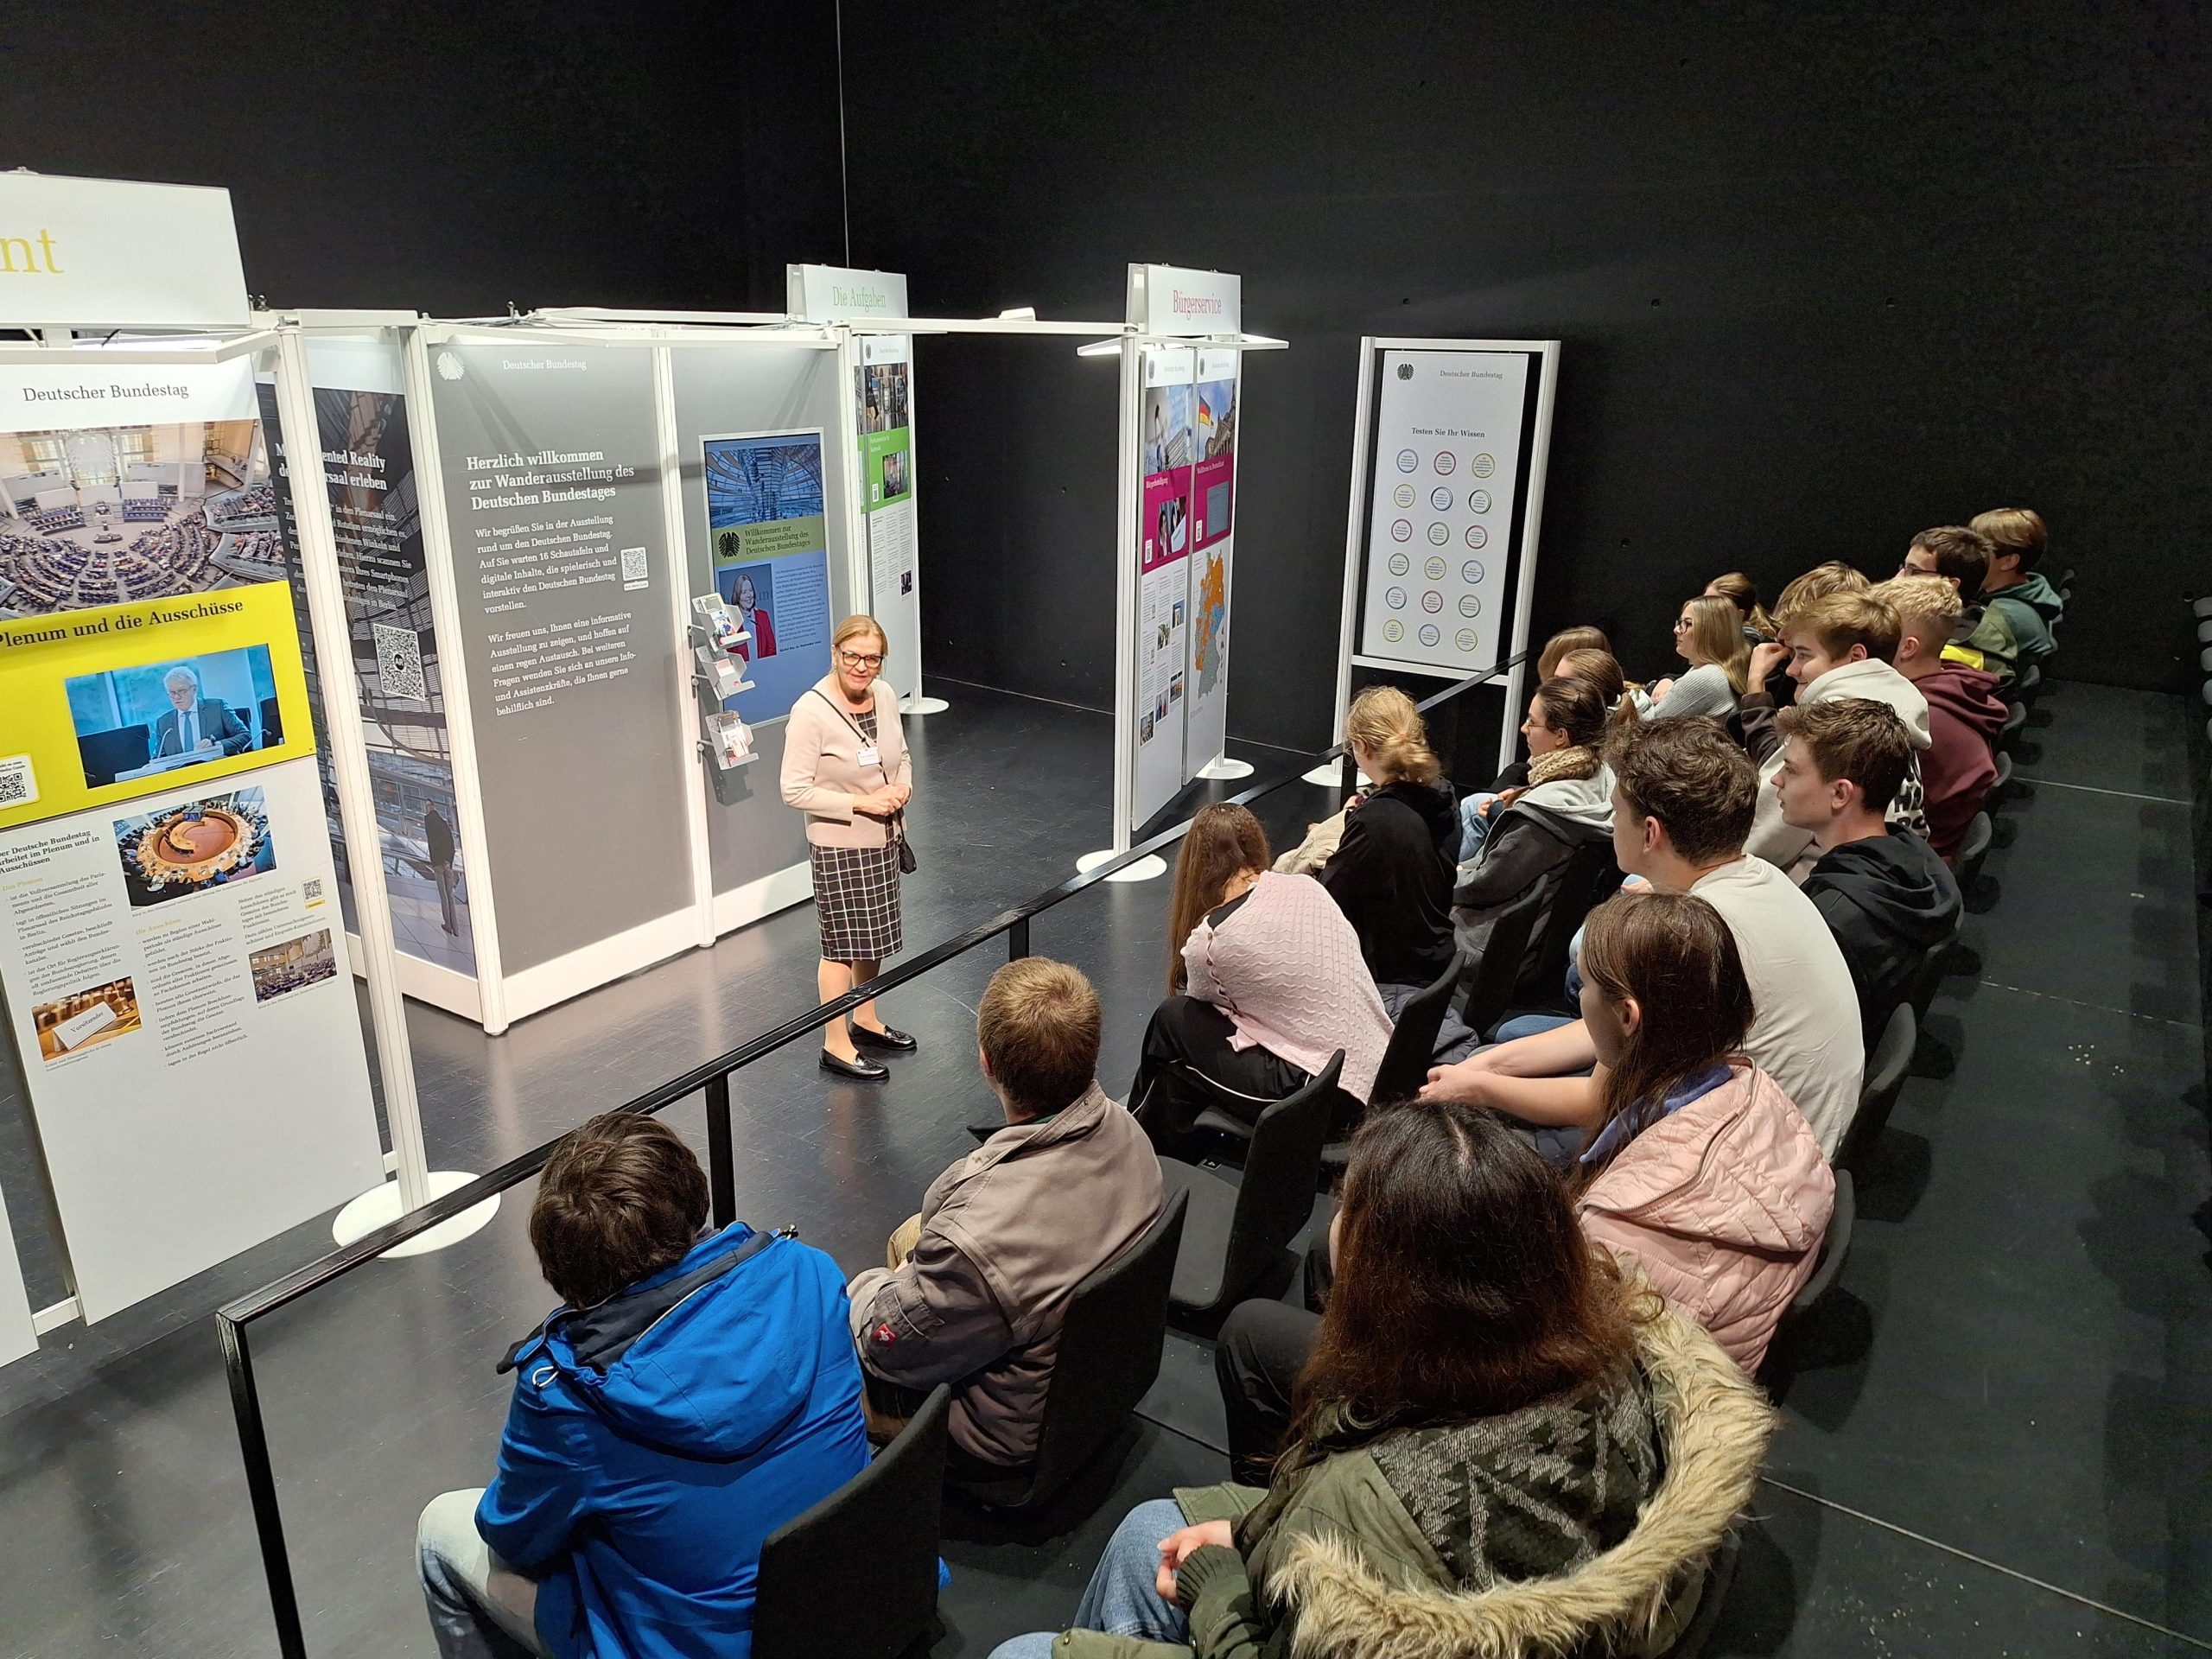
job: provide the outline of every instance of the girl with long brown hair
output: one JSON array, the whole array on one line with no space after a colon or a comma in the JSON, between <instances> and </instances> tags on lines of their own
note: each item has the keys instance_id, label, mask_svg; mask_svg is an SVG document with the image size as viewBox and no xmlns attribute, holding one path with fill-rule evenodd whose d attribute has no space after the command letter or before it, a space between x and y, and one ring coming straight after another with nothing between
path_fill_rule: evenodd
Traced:
<instances>
[{"instance_id":1,"label":"girl with long brown hair","mask_svg":"<svg viewBox=\"0 0 2212 1659\"><path fill-rule=\"evenodd\" d=\"M1601 1124L1580 1158L1578 1204L1586 1231L1624 1259L1634 1261L1668 1299L1711 1332L1748 1372L1757 1370L1779 1316L1813 1269L1834 1205L1834 1185L1817 1137L1779 1085L1742 1053L1755 1008L1734 938L1717 910L1694 894L1652 892L1622 895L1592 912L1583 932L1581 1009L1597 1052Z\"/></svg>"},{"instance_id":2,"label":"girl with long brown hair","mask_svg":"<svg viewBox=\"0 0 2212 1659\"><path fill-rule=\"evenodd\" d=\"M1081 1635L1056 1648L1035 1636L1001 1646L993 1659L1137 1659L1155 1641L1203 1657L1389 1651L1419 1656L1658 1650L1672 1637L1681 1595L1751 1492L1771 1412L1708 1338L1630 1281L1581 1235L1565 1191L1533 1147L1491 1112L1425 1101L1372 1110L1356 1135L1332 1240L1337 1285L1296 1384L1288 1443L1269 1468L1268 1486L1208 1488L1137 1508L1116 1532L1076 1616Z\"/></svg>"},{"instance_id":3,"label":"girl with long brown hair","mask_svg":"<svg viewBox=\"0 0 2212 1659\"><path fill-rule=\"evenodd\" d=\"M1268 1105L1303 1086L1339 1048L1345 1053L1338 1086L1364 1103L1392 1027L1350 924L1312 877L1270 873L1268 841L1256 818L1243 806L1218 802L1198 811L1179 853L1171 901L1167 996L1153 1014L1128 1103L1159 1147L1170 1154L1184 1147L1199 1112L1211 1106L1252 1122Z\"/></svg>"}]
</instances>

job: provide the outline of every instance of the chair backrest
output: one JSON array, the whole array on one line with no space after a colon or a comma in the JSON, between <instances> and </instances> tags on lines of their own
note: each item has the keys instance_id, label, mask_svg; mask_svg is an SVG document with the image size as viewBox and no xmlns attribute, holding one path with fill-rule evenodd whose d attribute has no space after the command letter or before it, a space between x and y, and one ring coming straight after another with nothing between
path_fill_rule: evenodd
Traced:
<instances>
[{"instance_id":1,"label":"chair backrest","mask_svg":"<svg viewBox=\"0 0 2212 1659\"><path fill-rule=\"evenodd\" d=\"M1443 975L1408 1000L1400 1012L1369 1096L1372 1101L1395 1101L1412 1097L1423 1086L1433 1062L1436 1042L1452 995L1468 962L1467 952L1459 950Z\"/></svg>"},{"instance_id":2,"label":"chair backrest","mask_svg":"<svg viewBox=\"0 0 2212 1659\"><path fill-rule=\"evenodd\" d=\"M1939 988L1955 939L1947 939L1928 948L1908 995L1908 1002L1913 1011L1917 1025L1924 1025L1933 996Z\"/></svg>"},{"instance_id":3,"label":"chair backrest","mask_svg":"<svg viewBox=\"0 0 2212 1659\"><path fill-rule=\"evenodd\" d=\"M939 1524L947 1445L950 1389L939 1384L897 1436L852 1480L770 1535L761 1549L751 1649L758 1659L805 1659L830 1651L860 1659L893 1659L928 1632L938 1602ZM866 1606L866 1618L852 1617L855 1604Z\"/></svg>"},{"instance_id":4,"label":"chair backrest","mask_svg":"<svg viewBox=\"0 0 2212 1659\"><path fill-rule=\"evenodd\" d=\"M1565 1007L1565 984L1570 944L1592 909L1617 893L1624 878L1615 862L1610 839L1590 842L1575 849L1563 869L1557 874L1551 900L1535 921L1514 995L1517 1006L1536 1007Z\"/></svg>"},{"instance_id":5,"label":"chair backrest","mask_svg":"<svg viewBox=\"0 0 2212 1659\"><path fill-rule=\"evenodd\" d=\"M1958 868L1959 885L1963 895L1972 888L1990 849L1993 837L1993 823L1986 811L1976 813L1961 843Z\"/></svg>"},{"instance_id":6,"label":"chair backrest","mask_svg":"<svg viewBox=\"0 0 2212 1659\"><path fill-rule=\"evenodd\" d=\"M1013 1508L1028 1508L1051 1496L1121 1426L1158 1376L1167 1325L1168 1296L1182 1236L1188 1195L1177 1190L1145 1236L1115 1260L1093 1271L1071 1293L1061 1325L1028 1497Z\"/></svg>"},{"instance_id":7,"label":"chair backrest","mask_svg":"<svg viewBox=\"0 0 2212 1659\"><path fill-rule=\"evenodd\" d=\"M2015 702L2011 703L1999 734L1996 747L2001 749L2008 748L2016 740L2026 720L2028 711L2024 702Z\"/></svg>"},{"instance_id":8,"label":"chair backrest","mask_svg":"<svg viewBox=\"0 0 2212 1659\"><path fill-rule=\"evenodd\" d=\"M2012 688L2017 698L2022 700L2031 699L2039 689L2042 678L2040 667L2031 664L2018 673Z\"/></svg>"},{"instance_id":9,"label":"chair backrest","mask_svg":"<svg viewBox=\"0 0 2212 1659\"><path fill-rule=\"evenodd\" d=\"M1993 800L2000 798L2008 788L2012 781L2014 770L2013 757L2010 752L2002 752L1996 758L1996 775L1987 792L1988 798Z\"/></svg>"},{"instance_id":10,"label":"chair backrest","mask_svg":"<svg viewBox=\"0 0 2212 1659\"><path fill-rule=\"evenodd\" d=\"M1833 1284L1847 1256L1855 1223L1855 1185L1850 1171L1840 1168L1834 1172L1834 1205L1821 1246L1815 1271L1796 1295L1784 1316L1785 1321L1796 1319L1809 1310Z\"/></svg>"},{"instance_id":11,"label":"chair backrest","mask_svg":"<svg viewBox=\"0 0 2212 1659\"><path fill-rule=\"evenodd\" d=\"M1836 1162L1857 1166L1879 1138L1906 1080L1917 1041L1917 1022L1909 1001L1893 1009L1869 1058L1858 1107L1838 1154Z\"/></svg>"},{"instance_id":12,"label":"chair backrest","mask_svg":"<svg viewBox=\"0 0 2212 1659\"><path fill-rule=\"evenodd\" d=\"M1467 1026L1484 1033L1510 1009L1529 941L1547 895L1546 883L1537 882L1493 917L1470 973L1463 1016Z\"/></svg>"},{"instance_id":13,"label":"chair backrest","mask_svg":"<svg viewBox=\"0 0 2212 1659\"><path fill-rule=\"evenodd\" d=\"M1326 1137L1344 1057L1339 1049L1320 1072L1292 1095L1268 1106L1257 1121L1246 1154L1228 1240L1221 1283L1223 1301L1243 1295L1310 1219L1319 1175L1321 1149Z\"/></svg>"}]
</instances>

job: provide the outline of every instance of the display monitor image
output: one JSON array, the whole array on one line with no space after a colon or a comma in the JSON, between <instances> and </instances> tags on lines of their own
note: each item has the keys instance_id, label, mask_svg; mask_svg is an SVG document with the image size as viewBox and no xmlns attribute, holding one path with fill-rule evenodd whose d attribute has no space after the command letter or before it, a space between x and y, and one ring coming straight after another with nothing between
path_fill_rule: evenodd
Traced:
<instances>
[{"instance_id":1,"label":"display monitor image","mask_svg":"<svg viewBox=\"0 0 2212 1659\"><path fill-rule=\"evenodd\" d=\"M87 787L93 788L187 770L196 765L281 746L283 739L270 647L258 645L183 657L168 657L124 668L105 670L69 678L64 684Z\"/></svg>"},{"instance_id":2,"label":"display monitor image","mask_svg":"<svg viewBox=\"0 0 2212 1659\"><path fill-rule=\"evenodd\" d=\"M264 791L257 787L171 805L112 823L129 900L133 908L150 907L275 869L276 852L269 830Z\"/></svg>"}]
</instances>

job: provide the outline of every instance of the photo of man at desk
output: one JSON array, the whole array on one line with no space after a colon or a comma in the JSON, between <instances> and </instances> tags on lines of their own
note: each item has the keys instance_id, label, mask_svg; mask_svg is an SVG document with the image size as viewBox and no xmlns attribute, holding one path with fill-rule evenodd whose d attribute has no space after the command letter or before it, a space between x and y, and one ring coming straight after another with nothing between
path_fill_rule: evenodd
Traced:
<instances>
[{"instance_id":1,"label":"photo of man at desk","mask_svg":"<svg viewBox=\"0 0 2212 1659\"><path fill-rule=\"evenodd\" d=\"M202 696L199 677L193 669L181 664L168 671L162 684L172 707L155 721L152 753L156 759L183 757L200 753L235 756L253 747L251 732L221 700Z\"/></svg>"}]
</instances>

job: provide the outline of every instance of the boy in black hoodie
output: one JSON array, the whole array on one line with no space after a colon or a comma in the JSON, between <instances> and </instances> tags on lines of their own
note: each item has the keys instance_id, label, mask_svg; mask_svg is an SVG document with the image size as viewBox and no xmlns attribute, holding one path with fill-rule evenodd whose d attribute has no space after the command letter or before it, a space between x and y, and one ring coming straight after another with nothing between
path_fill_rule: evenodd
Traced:
<instances>
[{"instance_id":1,"label":"boy in black hoodie","mask_svg":"<svg viewBox=\"0 0 2212 1659\"><path fill-rule=\"evenodd\" d=\"M1955 877L1926 842L1910 831L1891 829L1884 817L1910 766L1914 753L1905 725L1888 705L1866 699L1843 698L1784 709L1777 721L1785 739L1783 766L1774 783L1786 823L1813 835L1819 858L1802 886L1835 936L1858 991L1867 1052L1871 1053L1891 1015L1908 992L1928 950L1955 935L1963 907Z\"/></svg>"}]
</instances>

